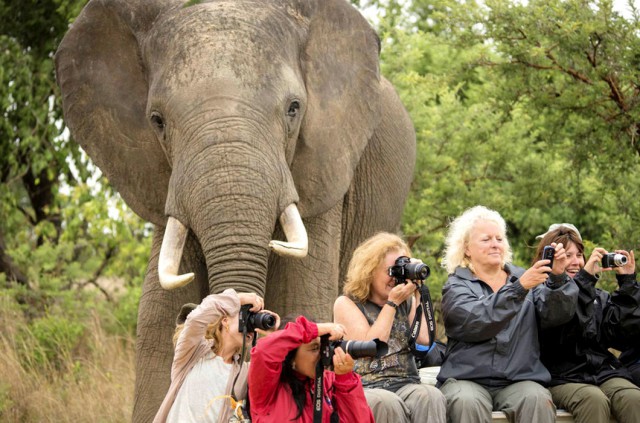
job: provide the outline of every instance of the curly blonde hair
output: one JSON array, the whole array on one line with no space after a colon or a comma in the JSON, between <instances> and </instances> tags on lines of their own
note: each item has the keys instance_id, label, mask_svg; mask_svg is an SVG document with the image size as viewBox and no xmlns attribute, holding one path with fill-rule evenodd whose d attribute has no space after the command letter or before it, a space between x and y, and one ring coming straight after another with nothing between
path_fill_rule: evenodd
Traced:
<instances>
[{"instance_id":1,"label":"curly blonde hair","mask_svg":"<svg viewBox=\"0 0 640 423\"><path fill-rule=\"evenodd\" d=\"M445 249L441 265L450 273L453 273L457 267L466 267L473 271L470 261L465 252L472 231L478 221L489 221L497 224L503 236L505 247L505 253L503 257L503 266L512 261L512 251L506 236L506 222L498 212L487 208L483 206L476 206L466 210L451 223L448 234L445 241Z\"/></svg>"},{"instance_id":2,"label":"curly blonde hair","mask_svg":"<svg viewBox=\"0 0 640 423\"><path fill-rule=\"evenodd\" d=\"M222 337L222 320L228 316L221 315L216 319L212 322L208 324L207 329L205 333L205 339L213 339L213 344L212 351L217 355L222 349L223 344ZM172 340L173 341L174 349L177 344L180 335L184 329L185 324L180 324L176 326Z\"/></svg>"},{"instance_id":3,"label":"curly blonde hair","mask_svg":"<svg viewBox=\"0 0 640 423\"><path fill-rule=\"evenodd\" d=\"M346 281L343 290L343 294L362 303L368 299L374 272L383 261L388 252L397 251L404 255L411 257L411 252L409 246L397 235L385 232L380 232L361 243L354 252L348 267Z\"/></svg>"}]
</instances>

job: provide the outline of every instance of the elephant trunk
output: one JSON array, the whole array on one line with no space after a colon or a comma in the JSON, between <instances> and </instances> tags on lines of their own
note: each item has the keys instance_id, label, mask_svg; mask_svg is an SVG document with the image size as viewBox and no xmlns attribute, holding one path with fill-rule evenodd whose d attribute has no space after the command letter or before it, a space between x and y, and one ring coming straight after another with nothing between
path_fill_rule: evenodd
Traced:
<instances>
[{"instance_id":1,"label":"elephant trunk","mask_svg":"<svg viewBox=\"0 0 640 423\"><path fill-rule=\"evenodd\" d=\"M162 246L158 266L161 285L168 289L180 287L190 282L194 276L189 274L178 275L182 247L189 229L197 237L206 260L210 292L219 292L227 287L264 294L267 275L267 266L270 249L280 255L292 257L305 257L308 249L306 232L296 205L299 199L282 150L274 147L275 143L265 144L264 134L248 133L236 127L233 138L222 141L223 131L204 130L205 147L201 149L202 143L189 143L194 151L183 150L184 158L175 162L168 191L166 213L170 216ZM272 240L278 220L282 228L287 241Z\"/></svg>"},{"instance_id":2,"label":"elephant trunk","mask_svg":"<svg viewBox=\"0 0 640 423\"><path fill-rule=\"evenodd\" d=\"M179 266L188 230L179 220L169 216L160 252L158 270L160 283L163 288L169 290L185 286L194 279L194 273L178 274ZM279 220L285 234L287 241L270 240L269 246L274 252L283 257L304 258L308 253L308 240L305 228L296 205L292 203L281 214Z\"/></svg>"}]
</instances>

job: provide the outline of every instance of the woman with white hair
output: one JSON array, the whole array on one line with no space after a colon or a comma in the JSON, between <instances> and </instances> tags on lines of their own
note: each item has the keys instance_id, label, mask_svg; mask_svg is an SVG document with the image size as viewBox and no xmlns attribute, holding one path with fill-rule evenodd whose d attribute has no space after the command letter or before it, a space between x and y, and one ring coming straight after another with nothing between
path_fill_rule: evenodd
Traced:
<instances>
[{"instance_id":1,"label":"woman with white hair","mask_svg":"<svg viewBox=\"0 0 640 423\"><path fill-rule=\"evenodd\" d=\"M443 289L442 302L443 319L448 340L447 350L438 378L438 385L447 399L449 422L492 422L491 411L498 410L505 412L511 422L555 422L555 409L549 391L544 387L550 380L550 374L540 361L540 347L538 341L538 326L547 327L561 324L569 320L575 312L578 290L572 280L564 273L566 255L562 244L553 244L555 251L553 266L549 268L550 260L540 260L527 270L512 265L512 254L506 235L506 223L499 213L482 206L477 206L467 210L452 222L446 241L445 255L442 264L449 272L449 278Z\"/></svg>"}]
</instances>

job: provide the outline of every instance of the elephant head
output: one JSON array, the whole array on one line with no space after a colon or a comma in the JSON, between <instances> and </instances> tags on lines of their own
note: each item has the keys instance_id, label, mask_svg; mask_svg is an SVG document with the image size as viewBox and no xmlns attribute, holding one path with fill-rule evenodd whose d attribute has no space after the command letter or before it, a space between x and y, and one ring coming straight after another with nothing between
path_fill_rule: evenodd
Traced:
<instances>
[{"instance_id":1,"label":"elephant head","mask_svg":"<svg viewBox=\"0 0 640 423\"><path fill-rule=\"evenodd\" d=\"M157 225L167 226L159 266L161 283L170 289L188 282L190 275L176 275L187 230L193 231L205 254L211 292L231 287L264 293L269 245L279 253L305 256L307 237L297 211L304 217L322 214L339 201L347 193L357 164L373 132L377 116L379 85L377 36L358 12L343 0L321 1L219 1L207 2L96 0L90 2L64 39L56 55L58 80L63 94L65 118L71 132L137 214ZM270 241L279 216L282 223L290 242ZM240 262L246 263L244 275L236 271ZM259 11L248 16L247 10Z\"/></svg>"},{"instance_id":2,"label":"elephant head","mask_svg":"<svg viewBox=\"0 0 640 423\"><path fill-rule=\"evenodd\" d=\"M167 388L171 356L170 331L181 300L198 301L206 294L232 288L266 294L270 307L281 313L302 309L327 318L338 290L339 273L356 244L377 230L396 230L415 164L415 135L410 120L391 85L379 75L379 39L365 19L345 0L220 0L216 1L146 0L91 0L71 27L56 53L56 73L63 97L64 117L73 135L133 210L158 228L139 311L137 395L146 389L156 389L146 408L153 410ZM159 283L168 288L182 287L195 277L197 283L169 292L159 289ZM162 382L140 373L163 373ZM165 333L146 333L166 326ZM138 415L143 421L151 411Z\"/></svg>"}]
</instances>

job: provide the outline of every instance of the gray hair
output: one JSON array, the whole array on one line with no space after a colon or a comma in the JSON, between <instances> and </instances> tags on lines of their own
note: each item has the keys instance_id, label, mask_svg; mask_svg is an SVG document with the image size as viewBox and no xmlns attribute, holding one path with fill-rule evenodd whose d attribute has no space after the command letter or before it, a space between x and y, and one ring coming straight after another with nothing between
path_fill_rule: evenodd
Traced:
<instances>
[{"instance_id":1,"label":"gray hair","mask_svg":"<svg viewBox=\"0 0 640 423\"><path fill-rule=\"evenodd\" d=\"M450 224L449 231L445 241L445 249L443 259L441 264L449 273L453 273L457 267L466 267L471 269L469 258L464 254L472 231L478 221L488 221L496 223L499 227L503 236L505 247L505 254L503 258L503 265L512 261L512 251L506 236L506 222L498 212L487 208L483 206L476 206L466 210Z\"/></svg>"}]
</instances>

